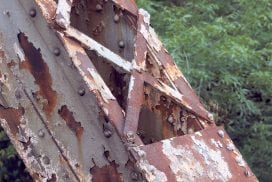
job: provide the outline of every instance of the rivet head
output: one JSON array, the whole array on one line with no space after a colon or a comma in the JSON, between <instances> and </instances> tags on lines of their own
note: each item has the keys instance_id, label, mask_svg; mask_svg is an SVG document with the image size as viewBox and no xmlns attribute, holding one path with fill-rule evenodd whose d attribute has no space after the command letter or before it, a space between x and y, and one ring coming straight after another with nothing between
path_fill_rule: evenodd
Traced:
<instances>
[{"instance_id":1,"label":"rivet head","mask_svg":"<svg viewBox=\"0 0 272 182\"><path fill-rule=\"evenodd\" d=\"M42 159L44 164L49 165L50 163L50 159L46 156L44 156L43 159Z\"/></svg>"},{"instance_id":2,"label":"rivet head","mask_svg":"<svg viewBox=\"0 0 272 182\"><path fill-rule=\"evenodd\" d=\"M38 136L42 138L45 136L45 133L41 128L38 132Z\"/></svg>"},{"instance_id":3,"label":"rivet head","mask_svg":"<svg viewBox=\"0 0 272 182\"><path fill-rule=\"evenodd\" d=\"M121 17L117 14L115 14L114 18L114 22L117 23L119 22L120 18Z\"/></svg>"},{"instance_id":4,"label":"rivet head","mask_svg":"<svg viewBox=\"0 0 272 182\"><path fill-rule=\"evenodd\" d=\"M249 177L250 176L250 172L247 170L244 172L245 176Z\"/></svg>"},{"instance_id":5,"label":"rivet head","mask_svg":"<svg viewBox=\"0 0 272 182\"><path fill-rule=\"evenodd\" d=\"M97 4L96 7L96 11L98 12L102 11L103 8L101 4Z\"/></svg>"},{"instance_id":6,"label":"rivet head","mask_svg":"<svg viewBox=\"0 0 272 182\"><path fill-rule=\"evenodd\" d=\"M84 96L85 94L85 89L81 87L78 89L78 93L80 96Z\"/></svg>"},{"instance_id":7,"label":"rivet head","mask_svg":"<svg viewBox=\"0 0 272 182\"><path fill-rule=\"evenodd\" d=\"M30 8L29 15L32 17L36 17L36 11L33 7L31 10Z\"/></svg>"},{"instance_id":8,"label":"rivet head","mask_svg":"<svg viewBox=\"0 0 272 182\"><path fill-rule=\"evenodd\" d=\"M234 149L234 145L232 143L228 143L230 144L227 144L227 148L229 151L233 151Z\"/></svg>"},{"instance_id":9,"label":"rivet head","mask_svg":"<svg viewBox=\"0 0 272 182\"><path fill-rule=\"evenodd\" d=\"M112 131L106 128L104 130L104 135L106 138L110 138L112 135Z\"/></svg>"},{"instance_id":10,"label":"rivet head","mask_svg":"<svg viewBox=\"0 0 272 182\"><path fill-rule=\"evenodd\" d=\"M60 54L61 52L59 48L55 48L54 51L54 55L56 56L60 56Z\"/></svg>"},{"instance_id":11,"label":"rivet head","mask_svg":"<svg viewBox=\"0 0 272 182\"><path fill-rule=\"evenodd\" d=\"M167 123L173 124L174 123L174 119L172 115L170 115L167 120L169 122Z\"/></svg>"},{"instance_id":12,"label":"rivet head","mask_svg":"<svg viewBox=\"0 0 272 182\"><path fill-rule=\"evenodd\" d=\"M223 138L224 136L224 131L222 130L218 130L218 135Z\"/></svg>"},{"instance_id":13,"label":"rivet head","mask_svg":"<svg viewBox=\"0 0 272 182\"><path fill-rule=\"evenodd\" d=\"M120 40L118 43L119 47L123 49L124 47L125 49L125 45L124 41Z\"/></svg>"},{"instance_id":14,"label":"rivet head","mask_svg":"<svg viewBox=\"0 0 272 182\"><path fill-rule=\"evenodd\" d=\"M138 176L137 172L133 171L130 173L131 180L132 179L134 181L138 180Z\"/></svg>"},{"instance_id":15,"label":"rivet head","mask_svg":"<svg viewBox=\"0 0 272 182\"><path fill-rule=\"evenodd\" d=\"M133 132L132 131L128 131L126 135L128 141L133 142L135 140L135 136Z\"/></svg>"}]
</instances>

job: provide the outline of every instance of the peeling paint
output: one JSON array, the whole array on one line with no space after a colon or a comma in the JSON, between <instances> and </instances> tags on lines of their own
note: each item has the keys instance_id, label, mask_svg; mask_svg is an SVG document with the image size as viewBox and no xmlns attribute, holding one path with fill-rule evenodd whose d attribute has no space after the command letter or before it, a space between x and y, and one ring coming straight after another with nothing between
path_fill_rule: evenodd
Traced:
<instances>
[{"instance_id":1,"label":"peeling paint","mask_svg":"<svg viewBox=\"0 0 272 182\"><path fill-rule=\"evenodd\" d=\"M171 169L176 177L176 181L189 181L194 182L198 181L197 179L201 178L202 175L203 177L205 172L203 168L203 167L199 161L195 158L192 152L184 147L179 146L175 147L172 146L171 141L167 140L162 141L163 144L162 149L163 153L167 156L170 161L170 165Z\"/></svg>"},{"instance_id":2,"label":"peeling paint","mask_svg":"<svg viewBox=\"0 0 272 182\"><path fill-rule=\"evenodd\" d=\"M202 155L207 166L209 166L209 168L208 175L211 180L220 180L225 182L230 180L232 177L232 175L230 171L229 172L229 167L227 163L222 155L220 150L214 150L209 147L203 140L196 139L196 137L192 136L192 141L193 141L195 145L193 146L192 147Z\"/></svg>"},{"instance_id":3,"label":"peeling paint","mask_svg":"<svg viewBox=\"0 0 272 182\"><path fill-rule=\"evenodd\" d=\"M74 132L79 139L80 139L83 133L84 129L81 125L81 123L76 121L74 117L72 112L70 111L69 110L66 105L64 106L62 106L60 110L58 112L60 116L61 116L63 120L64 119L69 128Z\"/></svg>"},{"instance_id":4,"label":"peeling paint","mask_svg":"<svg viewBox=\"0 0 272 182\"><path fill-rule=\"evenodd\" d=\"M20 69L24 69L29 71L33 76L35 80L35 84L39 85L39 90L36 94L44 98L46 100L42 101L43 106L43 109L48 117L50 117L56 105L57 101L57 93L52 88L52 78L50 74L49 69L47 65L44 61L41 54L39 49L35 48L33 44L32 43L28 41L28 39L24 33L19 33L18 36L19 43L23 50L25 55L25 61L21 62L20 65Z\"/></svg>"},{"instance_id":5,"label":"peeling paint","mask_svg":"<svg viewBox=\"0 0 272 182\"><path fill-rule=\"evenodd\" d=\"M63 28L68 28L66 27L70 26L70 14L72 3L72 1L70 0L59 0L58 3L56 14L56 22Z\"/></svg>"}]
</instances>

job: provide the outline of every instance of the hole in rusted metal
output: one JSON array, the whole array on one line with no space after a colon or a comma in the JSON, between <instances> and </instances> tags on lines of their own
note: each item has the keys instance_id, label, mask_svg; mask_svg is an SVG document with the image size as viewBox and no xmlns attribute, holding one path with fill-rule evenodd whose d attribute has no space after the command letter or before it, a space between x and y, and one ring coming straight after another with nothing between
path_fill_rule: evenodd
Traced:
<instances>
[{"instance_id":1,"label":"hole in rusted metal","mask_svg":"<svg viewBox=\"0 0 272 182\"><path fill-rule=\"evenodd\" d=\"M56 174L52 174L51 178L46 181L48 182L56 182L57 180Z\"/></svg>"},{"instance_id":2,"label":"hole in rusted metal","mask_svg":"<svg viewBox=\"0 0 272 182\"><path fill-rule=\"evenodd\" d=\"M92 181L95 182L97 181L102 182L120 182L121 180L120 174L119 174L117 169L119 166L119 165L115 163L115 161L111 162L109 163L111 164L101 167L95 166L90 169L90 173L92 174Z\"/></svg>"},{"instance_id":3,"label":"hole in rusted metal","mask_svg":"<svg viewBox=\"0 0 272 182\"><path fill-rule=\"evenodd\" d=\"M112 1L99 1L99 3L103 8L98 14L96 7L97 7L98 1L94 0L88 0L90 1L82 0L75 0L72 7L71 14L71 25L76 28L80 31L91 37L103 45L108 48L113 52L119 55L129 61L132 61L134 57L134 38L136 34L136 18L127 13L128 12L118 10L119 19L117 24L114 19L117 9ZM118 40L124 40L125 48L120 49L118 45Z\"/></svg>"},{"instance_id":4,"label":"hole in rusted metal","mask_svg":"<svg viewBox=\"0 0 272 182\"><path fill-rule=\"evenodd\" d=\"M40 49L36 49L32 43L28 41L28 39L25 35L24 33L19 33L18 36L19 43L23 50L26 57L25 58L26 60L20 63L20 69L25 69L29 71L33 76L35 80L35 85L36 83L39 87L39 91L34 94L41 96L44 100L42 102L43 106L43 110L44 110L47 116L51 116L51 114L55 107L57 100L57 93L52 88L52 79L47 65L44 61L40 52Z\"/></svg>"},{"instance_id":5,"label":"hole in rusted metal","mask_svg":"<svg viewBox=\"0 0 272 182\"><path fill-rule=\"evenodd\" d=\"M78 139L80 139L83 133L84 129L81 125L81 123L76 121L74 117L72 112L68 109L66 105L63 106L62 106L60 110L58 112L60 116L61 116L63 120L64 119L68 127L74 132Z\"/></svg>"},{"instance_id":6,"label":"hole in rusted metal","mask_svg":"<svg viewBox=\"0 0 272 182\"><path fill-rule=\"evenodd\" d=\"M170 98L153 89L149 86L145 86L145 100L139 116L139 121L137 133L142 140L144 144L150 144L161 140L183 135L190 134L203 129L197 117L178 104Z\"/></svg>"},{"instance_id":7,"label":"hole in rusted metal","mask_svg":"<svg viewBox=\"0 0 272 182\"><path fill-rule=\"evenodd\" d=\"M111 65L104 60L104 58L97 56L97 55L94 51L90 51L86 50L87 53L99 73L115 97L122 108L125 109L127 104L128 87L129 83L130 76L128 74L122 73L117 70Z\"/></svg>"},{"instance_id":8,"label":"hole in rusted metal","mask_svg":"<svg viewBox=\"0 0 272 182\"><path fill-rule=\"evenodd\" d=\"M18 109L10 108L6 108L1 105L0 106L0 118L5 120L7 123L13 135L16 135L19 131L19 129L20 121L25 112L23 107L19 107Z\"/></svg>"}]
</instances>

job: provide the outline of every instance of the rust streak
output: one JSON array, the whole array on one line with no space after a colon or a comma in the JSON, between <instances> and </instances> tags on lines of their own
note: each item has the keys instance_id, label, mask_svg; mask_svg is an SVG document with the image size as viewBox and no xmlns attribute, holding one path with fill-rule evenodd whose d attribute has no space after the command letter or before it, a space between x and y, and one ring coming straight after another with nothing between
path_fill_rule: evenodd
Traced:
<instances>
[{"instance_id":1,"label":"rust streak","mask_svg":"<svg viewBox=\"0 0 272 182\"><path fill-rule=\"evenodd\" d=\"M97 181L102 182L119 182L121 181L120 174L119 174L117 169L119 165L114 162L116 161L114 161L109 164L111 165L106 165L102 167L95 166L89 170L92 175L92 181L95 182Z\"/></svg>"},{"instance_id":2,"label":"rust streak","mask_svg":"<svg viewBox=\"0 0 272 182\"><path fill-rule=\"evenodd\" d=\"M70 111L69 110L65 104L64 107L63 105L59 111L58 110L59 115L63 118L68 126L76 135L78 139L80 139L83 133L84 129L81 125L81 123L76 121L74 117L72 112Z\"/></svg>"},{"instance_id":3,"label":"rust streak","mask_svg":"<svg viewBox=\"0 0 272 182\"><path fill-rule=\"evenodd\" d=\"M16 135L19 131L20 120L21 118L24 114L24 108L20 107L18 109L12 108L6 108L1 105L0 106L0 118L6 120L7 123L13 135Z\"/></svg>"},{"instance_id":4,"label":"rust streak","mask_svg":"<svg viewBox=\"0 0 272 182\"><path fill-rule=\"evenodd\" d=\"M44 61L40 52L40 49L36 49L32 43L28 41L28 39L25 35L24 33L19 33L18 36L19 43L23 50L25 55L26 56L25 61L20 63L20 69L25 69L29 71L33 76L35 80L35 85L36 83L39 87L39 91L35 94L37 94L41 96L48 101L44 102L43 103L43 109L48 117L50 117L56 105L57 99L57 93L52 88L52 79L47 65Z\"/></svg>"}]
</instances>

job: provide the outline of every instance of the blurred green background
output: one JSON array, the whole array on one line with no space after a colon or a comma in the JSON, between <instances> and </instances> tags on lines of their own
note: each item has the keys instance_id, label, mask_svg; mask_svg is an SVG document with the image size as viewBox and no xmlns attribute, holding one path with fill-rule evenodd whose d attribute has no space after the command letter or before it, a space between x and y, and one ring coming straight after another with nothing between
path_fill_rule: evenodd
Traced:
<instances>
[{"instance_id":1,"label":"blurred green background","mask_svg":"<svg viewBox=\"0 0 272 182\"><path fill-rule=\"evenodd\" d=\"M218 124L224 124L235 143L259 179L264 182L272 182L272 176L272 56L272 0L266 0L172 0L137 0L139 6L149 11L151 15L151 23L180 68L204 103L209 110L213 113ZM30 179L25 171L22 163L18 158L13 148L2 130L0 130L0 181L29 181Z\"/></svg>"}]
</instances>

